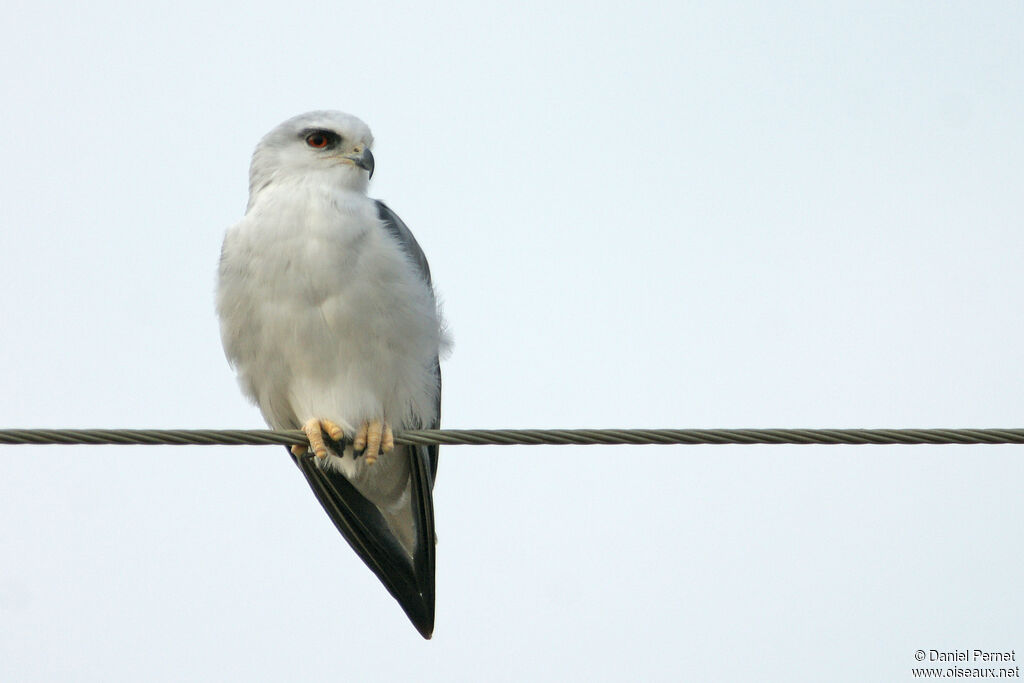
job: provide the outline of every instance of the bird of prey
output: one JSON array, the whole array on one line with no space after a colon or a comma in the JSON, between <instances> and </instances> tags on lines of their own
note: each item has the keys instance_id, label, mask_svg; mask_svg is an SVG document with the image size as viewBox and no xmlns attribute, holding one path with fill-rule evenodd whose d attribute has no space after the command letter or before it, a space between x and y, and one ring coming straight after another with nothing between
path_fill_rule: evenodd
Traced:
<instances>
[{"instance_id":1,"label":"bird of prey","mask_svg":"<svg viewBox=\"0 0 1024 683\"><path fill-rule=\"evenodd\" d=\"M289 119L269 132L256 147L250 169L249 202L244 218L226 232L219 267L217 307L225 353L238 374L240 385L274 430L303 429L310 446L292 446L289 452L338 530L394 597L423 636L430 639L434 626L435 547L432 490L438 463L438 447L395 445L392 431L439 426L441 382L438 359L448 343L425 256L407 226L387 205L365 194L374 169L373 138L367 125L354 116L334 111L315 111Z\"/></svg>"}]
</instances>

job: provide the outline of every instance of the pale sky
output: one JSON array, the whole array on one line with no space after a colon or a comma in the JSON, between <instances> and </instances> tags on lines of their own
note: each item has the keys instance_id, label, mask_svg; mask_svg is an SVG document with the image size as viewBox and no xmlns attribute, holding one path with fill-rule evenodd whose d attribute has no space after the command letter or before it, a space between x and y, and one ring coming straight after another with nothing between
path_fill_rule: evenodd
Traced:
<instances>
[{"instance_id":1,"label":"pale sky","mask_svg":"<svg viewBox=\"0 0 1024 683\"><path fill-rule=\"evenodd\" d=\"M456 343L444 371L444 427L1024 427L1024 324L1019 313L1024 245L1024 7L1019 3L519 3L499 9L484 3L199 3L7 3L0 11L0 373L0 427L262 428L223 358L213 306L214 273L223 232L245 211L249 155L262 134L291 115L324 107L352 112L374 129L377 166L371 189L408 223L426 252ZM0 447L0 681L344 680L349 681L911 681L915 649L1024 650L1022 447L443 447L435 495L438 536L436 635L427 643L336 531L283 449L252 447Z\"/></svg>"}]
</instances>

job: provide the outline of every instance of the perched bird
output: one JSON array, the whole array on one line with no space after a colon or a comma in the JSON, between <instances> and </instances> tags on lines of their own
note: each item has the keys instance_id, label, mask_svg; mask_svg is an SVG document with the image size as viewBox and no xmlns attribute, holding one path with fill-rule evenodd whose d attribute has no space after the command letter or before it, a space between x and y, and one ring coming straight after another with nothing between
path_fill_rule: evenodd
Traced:
<instances>
[{"instance_id":1,"label":"perched bird","mask_svg":"<svg viewBox=\"0 0 1024 683\"><path fill-rule=\"evenodd\" d=\"M434 621L435 538L432 491L438 463L438 447L394 445L393 430L438 427L441 389L439 358L448 343L424 254L406 225L383 202L366 197L367 187L374 170L371 130L359 118L336 111L315 111L292 118L270 131L255 148L250 169L249 200L245 217L226 232L219 265L217 308L225 353L238 374L241 387L273 429L303 429L310 446L291 446L290 453L338 530L399 603L424 638L431 638Z\"/></svg>"}]
</instances>

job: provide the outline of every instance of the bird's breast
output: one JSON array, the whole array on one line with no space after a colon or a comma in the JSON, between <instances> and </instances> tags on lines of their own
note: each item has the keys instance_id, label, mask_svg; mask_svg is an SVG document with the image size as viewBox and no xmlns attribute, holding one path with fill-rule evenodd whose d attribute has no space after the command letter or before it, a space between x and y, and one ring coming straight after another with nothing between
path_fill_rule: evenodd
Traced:
<instances>
[{"instance_id":1,"label":"bird's breast","mask_svg":"<svg viewBox=\"0 0 1024 683\"><path fill-rule=\"evenodd\" d=\"M332 298L360 288L373 271L400 257L382 240L376 216L361 208L354 200L322 201L304 202L287 201L271 202L255 211L239 226L236 251L242 256L241 267L254 292L272 301L304 307L317 306Z\"/></svg>"},{"instance_id":2,"label":"bird's breast","mask_svg":"<svg viewBox=\"0 0 1024 683\"><path fill-rule=\"evenodd\" d=\"M243 221L228 234L222 259L219 304L226 348L265 414L280 415L282 410L266 406L288 404L287 413L303 420L307 412L321 417L338 415L351 422L351 415L404 413L409 403L426 404L434 388L432 369L440 334L433 294L410 260L378 221L375 204L366 198L365 210L354 210L328 202L296 205L285 201L255 205ZM270 419L278 426L292 419Z\"/></svg>"}]
</instances>

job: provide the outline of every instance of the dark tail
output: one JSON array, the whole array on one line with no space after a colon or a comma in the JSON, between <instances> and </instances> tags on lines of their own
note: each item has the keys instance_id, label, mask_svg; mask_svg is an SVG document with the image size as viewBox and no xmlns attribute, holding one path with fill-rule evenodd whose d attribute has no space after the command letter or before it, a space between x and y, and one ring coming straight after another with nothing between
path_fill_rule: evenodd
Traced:
<instances>
[{"instance_id":1,"label":"dark tail","mask_svg":"<svg viewBox=\"0 0 1024 683\"><path fill-rule=\"evenodd\" d=\"M435 536L432 496L433 476L432 465L437 456L424 446L408 446L402 449L410 459L411 495L416 531L415 549L411 560L377 508L356 490L343 474L319 466L311 452L293 458L336 527L359 556L376 575L401 606L423 637L429 639L433 633L435 597Z\"/></svg>"}]
</instances>

